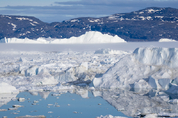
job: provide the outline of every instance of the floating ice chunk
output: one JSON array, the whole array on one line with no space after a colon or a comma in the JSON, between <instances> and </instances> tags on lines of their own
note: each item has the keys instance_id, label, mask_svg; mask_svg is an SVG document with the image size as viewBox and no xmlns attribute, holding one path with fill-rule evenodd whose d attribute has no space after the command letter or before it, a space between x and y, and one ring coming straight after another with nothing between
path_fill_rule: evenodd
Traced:
<instances>
[{"instance_id":1,"label":"floating ice chunk","mask_svg":"<svg viewBox=\"0 0 178 118\"><path fill-rule=\"evenodd\" d=\"M25 100L25 98L18 98L19 103L20 102L24 102Z\"/></svg>"},{"instance_id":2,"label":"floating ice chunk","mask_svg":"<svg viewBox=\"0 0 178 118\"><path fill-rule=\"evenodd\" d=\"M25 115L27 116L20 116L15 118L45 118L47 117L43 115L35 116Z\"/></svg>"},{"instance_id":3,"label":"floating ice chunk","mask_svg":"<svg viewBox=\"0 0 178 118\"><path fill-rule=\"evenodd\" d=\"M102 115L98 117L95 118L126 118L128 117L116 116L108 115L104 116Z\"/></svg>"},{"instance_id":4,"label":"floating ice chunk","mask_svg":"<svg viewBox=\"0 0 178 118\"><path fill-rule=\"evenodd\" d=\"M143 118L157 118L157 114L148 114Z\"/></svg>"},{"instance_id":5,"label":"floating ice chunk","mask_svg":"<svg viewBox=\"0 0 178 118\"><path fill-rule=\"evenodd\" d=\"M13 86L7 83L1 82L0 83L0 93L18 93L19 91Z\"/></svg>"},{"instance_id":6,"label":"floating ice chunk","mask_svg":"<svg viewBox=\"0 0 178 118\"><path fill-rule=\"evenodd\" d=\"M94 54L127 54L127 52L122 51L118 50L114 50L107 48L109 49L102 49L96 50Z\"/></svg>"},{"instance_id":7,"label":"floating ice chunk","mask_svg":"<svg viewBox=\"0 0 178 118\"><path fill-rule=\"evenodd\" d=\"M0 113L2 111L7 111L7 109L0 109Z\"/></svg>"},{"instance_id":8,"label":"floating ice chunk","mask_svg":"<svg viewBox=\"0 0 178 118\"><path fill-rule=\"evenodd\" d=\"M14 108L24 107L22 105L13 105Z\"/></svg>"}]
</instances>

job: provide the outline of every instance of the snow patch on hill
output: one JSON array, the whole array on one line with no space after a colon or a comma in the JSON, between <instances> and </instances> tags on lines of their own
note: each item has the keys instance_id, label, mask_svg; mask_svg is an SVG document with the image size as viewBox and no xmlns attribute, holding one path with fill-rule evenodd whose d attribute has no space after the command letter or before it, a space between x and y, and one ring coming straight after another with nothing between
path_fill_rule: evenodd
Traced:
<instances>
[{"instance_id":1,"label":"snow patch on hill","mask_svg":"<svg viewBox=\"0 0 178 118\"><path fill-rule=\"evenodd\" d=\"M42 37L37 39L37 40L28 39L28 38L23 39L15 38L7 38L1 39L1 43L29 43L46 44L66 44L71 43L69 44L82 43L123 43L127 42L123 39L117 36L118 35L112 36L107 34L103 34L99 32L95 31L89 31L91 32L86 32L85 34L78 37L72 37L67 39L67 38L62 39L48 38L42 38Z\"/></svg>"},{"instance_id":2,"label":"snow patch on hill","mask_svg":"<svg viewBox=\"0 0 178 118\"><path fill-rule=\"evenodd\" d=\"M162 38L158 41L161 42L176 42L176 40L164 38Z\"/></svg>"}]
</instances>

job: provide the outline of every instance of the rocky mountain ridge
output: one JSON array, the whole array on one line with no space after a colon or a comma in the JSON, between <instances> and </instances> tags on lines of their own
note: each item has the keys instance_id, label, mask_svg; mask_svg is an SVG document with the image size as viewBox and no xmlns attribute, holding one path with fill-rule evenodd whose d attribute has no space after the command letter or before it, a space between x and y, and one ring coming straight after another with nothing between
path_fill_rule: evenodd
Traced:
<instances>
[{"instance_id":1,"label":"rocky mountain ridge","mask_svg":"<svg viewBox=\"0 0 178 118\"><path fill-rule=\"evenodd\" d=\"M104 34L117 35L127 41L157 41L162 38L167 38L171 39L178 40L178 9L170 8L163 8L152 7L144 9L137 11L126 13L115 14L105 17L98 18L86 17L76 18L69 20L61 22L45 23L34 17L24 16L1 15L0 16L0 39L5 38L12 38L14 37L19 38L23 38L36 39L42 37L49 38L47 37L63 39L64 38L69 38L73 36L77 37L80 36L88 31L98 31Z\"/></svg>"}]
</instances>

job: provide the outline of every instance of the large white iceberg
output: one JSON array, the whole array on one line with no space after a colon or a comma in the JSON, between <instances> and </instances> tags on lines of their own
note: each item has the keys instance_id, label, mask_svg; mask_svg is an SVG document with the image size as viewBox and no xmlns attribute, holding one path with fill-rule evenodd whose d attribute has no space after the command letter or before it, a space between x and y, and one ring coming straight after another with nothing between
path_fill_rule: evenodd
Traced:
<instances>
[{"instance_id":1,"label":"large white iceberg","mask_svg":"<svg viewBox=\"0 0 178 118\"><path fill-rule=\"evenodd\" d=\"M123 43L127 42L123 39L117 36L118 35L113 36L106 34L102 34L101 32L95 31L90 31L78 37L74 37L61 39L51 38L45 38L41 37L35 40L30 39L26 38L25 39L13 38L5 38L0 40L1 43L31 43L35 44L33 43L42 44L66 44L70 43L68 44L83 43Z\"/></svg>"},{"instance_id":2,"label":"large white iceberg","mask_svg":"<svg viewBox=\"0 0 178 118\"><path fill-rule=\"evenodd\" d=\"M154 88L155 89L161 89L168 90L172 81L173 81L177 82L178 72L178 49L174 48L156 48L151 47L147 48L138 48L131 54L126 56L121 59L102 76L102 77L93 79L93 84L95 87L102 88L129 88L127 89L133 88L137 91L139 91L139 89L144 89L146 90Z\"/></svg>"}]
</instances>

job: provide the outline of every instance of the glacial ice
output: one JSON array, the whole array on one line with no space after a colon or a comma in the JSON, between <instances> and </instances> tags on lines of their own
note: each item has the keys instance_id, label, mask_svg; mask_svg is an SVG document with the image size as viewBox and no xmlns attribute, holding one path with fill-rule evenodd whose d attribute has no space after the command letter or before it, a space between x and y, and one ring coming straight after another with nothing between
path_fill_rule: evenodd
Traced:
<instances>
[{"instance_id":1,"label":"glacial ice","mask_svg":"<svg viewBox=\"0 0 178 118\"><path fill-rule=\"evenodd\" d=\"M146 65L159 66L166 66L170 68L178 68L178 49L176 48L137 48L133 53L133 55L136 61L137 61Z\"/></svg>"},{"instance_id":2,"label":"glacial ice","mask_svg":"<svg viewBox=\"0 0 178 118\"><path fill-rule=\"evenodd\" d=\"M127 117L116 116L108 115L104 116L102 115L98 117L95 118L125 118Z\"/></svg>"},{"instance_id":3,"label":"glacial ice","mask_svg":"<svg viewBox=\"0 0 178 118\"><path fill-rule=\"evenodd\" d=\"M159 115L158 113L169 112L176 113L177 109L177 99L171 99L166 93L177 94L178 92L178 48L169 48L147 47L145 48L137 48L131 53L118 50L106 49L99 49L95 51L90 51L78 52L74 51L52 52L41 52L13 51L6 52L0 51L0 93L6 92L11 96L5 101L2 99L4 94L0 94L0 106L6 103L12 99L12 97L16 97L16 95L11 95L15 91L23 91L28 90L32 94L36 95L40 94L45 100L50 93L51 92L42 90L59 91L56 95L61 95L60 91L66 92L75 93L82 96L84 98L88 98L88 90L92 91L93 95L102 97L104 99L118 110L121 111L128 116L133 116L141 114L146 115L145 117L155 117ZM9 88L9 91L4 91L2 87ZM78 86L87 86L86 89L82 89ZM101 117L115 117L110 115L105 116L98 116ZM123 91L124 88L133 91ZM166 92L157 91L162 90ZM99 89L103 88L107 90Z\"/></svg>"},{"instance_id":4,"label":"glacial ice","mask_svg":"<svg viewBox=\"0 0 178 118\"><path fill-rule=\"evenodd\" d=\"M176 48L159 48L150 47L146 48L139 48L135 49L133 53L125 56L115 63L113 67L109 68L103 75L102 77L93 79L93 83L94 87L99 88L129 88L127 89L133 88L137 91L139 91L139 89L152 89L150 88L157 89L168 90L173 80L175 84L176 83L178 75L178 49Z\"/></svg>"},{"instance_id":5,"label":"glacial ice","mask_svg":"<svg viewBox=\"0 0 178 118\"><path fill-rule=\"evenodd\" d=\"M29 43L36 44L34 43L41 44L68 44L83 43L81 44L88 43L123 43L127 42L123 39L117 36L118 35L113 36L106 34L102 34L101 32L95 31L90 31L78 37L73 37L66 39L68 38L60 39L52 38L48 37L50 38L45 38L41 37L35 40L30 39L26 38L25 39L13 38L5 38L0 40L0 43Z\"/></svg>"}]
</instances>

